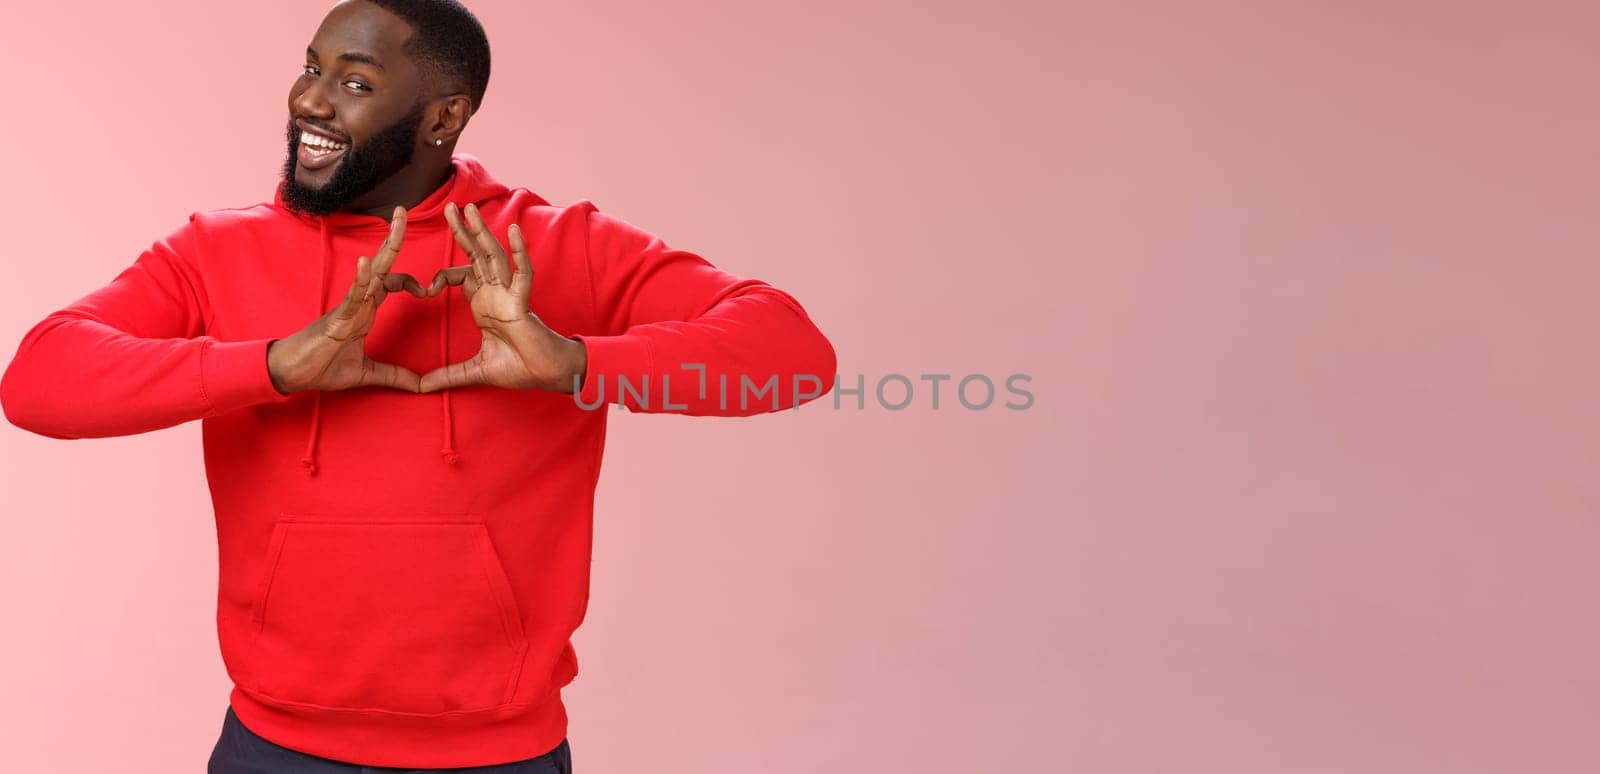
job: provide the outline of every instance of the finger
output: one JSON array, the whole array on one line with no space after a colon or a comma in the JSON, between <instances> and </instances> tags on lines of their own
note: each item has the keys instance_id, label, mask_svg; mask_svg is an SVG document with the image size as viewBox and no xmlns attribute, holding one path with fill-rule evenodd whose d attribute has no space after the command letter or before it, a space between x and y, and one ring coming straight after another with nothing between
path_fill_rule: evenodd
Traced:
<instances>
[{"instance_id":1,"label":"finger","mask_svg":"<svg viewBox=\"0 0 1600 774\"><path fill-rule=\"evenodd\" d=\"M478 377L481 373L481 352L467 361L449 364L433 370L421 376L419 391L425 393L480 383Z\"/></svg>"},{"instance_id":2,"label":"finger","mask_svg":"<svg viewBox=\"0 0 1600 774\"><path fill-rule=\"evenodd\" d=\"M365 255L357 258L356 276L349 288L346 295L336 309L336 317L349 318L354 317L360 307L366 300L371 284L372 273L369 259Z\"/></svg>"},{"instance_id":3,"label":"finger","mask_svg":"<svg viewBox=\"0 0 1600 774\"><path fill-rule=\"evenodd\" d=\"M461 285L470 277L471 266L453 266L439 269L427 289L427 296L434 296L448 286Z\"/></svg>"},{"instance_id":4,"label":"finger","mask_svg":"<svg viewBox=\"0 0 1600 774\"><path fill-rule=\"evenodd\" d=\"M478 242L478 250L481 254L478 258L478 276L489 285L510 285L510 268L507 264L506 251L496 239L489 223L484 221L477 205L467 205L467 225Z\"/></svg>"},{"instance_id":5,"label":"finger","mask_svg":"<svg viewBox=\"0 0 1600 774\"><path fill-rule=\"evenodd\" d=\"M360 289L360 301L365 302L371 299L382 287L381 276L375 269L375 259L363 256L358 259L357 275L351 287Z\"/></svg>"},{"instance_id":6,"label":"finger","mask_svg":"<svg viewBox=\"0 0 1600 774\"><path fill-rule=\"evenodd\" d=\"M483 247L478 243L476 236L472 233L470 224L466 223L463 217L452 202L446 204L445 215L458 244L469 258L468 269L475 275L478 282L482 283L485 278L485 267L480 256Z\"/></svg>"},{"instance_id":7,"label":"finger","mask_svg":"<svg viewBox=\"0 0 1600 774\"><path fill-rule=\"evenodd\" d=\"M426 297L430 294L425 290L414 276L408 273L397 273L385 274L382 279L383 286L387 292L398 292L402 290L406 291L417 297Z\"/></svg>"},{"instance_id":8,"label":"finger","mask_svg":"<svg viewBox=\"0 0 1600 774\"><path fill-rule=\"evenodd\" d=\"M468 256L475 261L479 248L474 237L469 233L464 222L455 205L452 201L447 204L444 211L447 222L457 243Z\"/></svg>"},{"instance_id":9,"label":"finger","mask_svg":"<svg viewBox=\"0 0 1600 774\"><path fill-rule=\"evenodd\" d=\"M533 271L525 242L522 236L519 224L514 223L509 226L508 237L515 262L515 270L512 276L510 285L514 294L526 305L531 293L531 282L533 278Z\"/></svg>"},{"instance_id":10,"label":"finger","mask_svg":"<svg viewBox=\"0 0 1600 774\"><path fill-rule=\"evenodd\" d=\"M388 235L374 258L374 272L380 276L389 272L399 253L405 232L407 219L405 207L397 205L394 210Z\"/></svg>"},{"instance_id":11,"label":"finger","mask_svg":"<svg viewBox=\"0 0 1600 774\"><path fill-rule=\"evenodd\" d=\"M486 279L490 284L509 285L511 277L511 271L504 248L500 244L474 204L469 203L466 208L467 219L484 255Z\"/></svg>"},{"instance_id":12,"label":"finger","mask_svg":"<svg viewBox=\"0 0 1600 774\"><path fill-rule=\"evenodd\" d=\"M487 283L491 278L491 265L487 259L487 252L481 240L477 224L471 219L471 215L476 212L476 207L470 202L461 216L463 223L463 230L470 242L466 250L469 256L474 279L481 284Z\"/></svg>"},{"instance_id":13,"label":"finger","mask_svg":"<svg viewBox=\"0 0 1600 774\"><path fill-rule=\"evenodd\" d=\"M421 378L411 370L391 364L369 359L364 364L360 386L377 386L398 389L410 392L420 392Z\"/></svg>"}]
</instances>

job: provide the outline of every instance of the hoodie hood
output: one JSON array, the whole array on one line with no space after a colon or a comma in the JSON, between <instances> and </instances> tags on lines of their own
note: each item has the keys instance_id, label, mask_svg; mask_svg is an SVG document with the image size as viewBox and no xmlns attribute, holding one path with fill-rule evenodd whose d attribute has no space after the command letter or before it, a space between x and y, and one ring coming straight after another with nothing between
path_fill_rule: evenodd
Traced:
<instances>
[{"instance_id":1,"label":"hoodie hood","mask_svg":"<svg viewBox=\"0 0 1600 774\"><path fill-rule=\"evenodd\" d=\"M307 300L312 319L322 316L331 308L328 280L331 271L333 235L338 232L382 239L390 227L389 218L343 211L322 215L315 215L287 208L283 199L284 178L280 178L274 193L273 207L319 232L320 272L315 295ZM443 226L445 204L454 202L459 209L470 203L476 203L480 210L486 209L485 202L507 194L509 189L493 177L474 155L456 152L452 158L452 174L443 184L414 206L407 209L408 227L436 220ZM453 444L453 423L450 390L440 390L440 453L443 464L455 464L460 457ZM316 475L321 424L322 392L316 390L307 433L307 442L301 462L309 475ZM439 317L440 337L439 367L453 362L449 347L449 311L453 293L445 292ZM439 268L453 266L459 247L446 228ZM536 204L549 203L535 195ZM425 283L431 276L418 279Z\"/></svg>"}]
</instances>

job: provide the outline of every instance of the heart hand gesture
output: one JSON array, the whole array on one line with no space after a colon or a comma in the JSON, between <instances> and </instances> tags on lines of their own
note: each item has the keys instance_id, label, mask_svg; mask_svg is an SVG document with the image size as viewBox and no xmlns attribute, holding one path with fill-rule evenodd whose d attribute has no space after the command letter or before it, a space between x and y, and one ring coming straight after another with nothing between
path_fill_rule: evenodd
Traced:
<instances>
[{"instance_id":1,"label":"heart hand gesture","mask_svg":"<svg viewBox=\"0 0 1600 774\"><path fill-rule=\"evenodd\" d=\"M436 369L420 377L421 393L477 384L519 389L531 388L571 393L575 378L586 371L586 352L582 342L561 336L543 324L528 308L534 269L517 223L509 227L508 238L515 267L472 203L465 207L465 222L453 203L448 203L444 213L456 241L471 258L470 265L440 269L425 293L431 297L450 285L462 285L482 337L480 349L472 358Z\"/></svg>"},{"instance_id":2,"label":"heart hand gesture","mask_svg":"<svg viewBox=\"0 0 1600 774\"><path fill-rule=\"evenodd\" d=\"M358 257L356 277L339 305L291 336L272 342L268 348L268 369L274 387L284 394L305 390L334 390L366 386L383 386L417 393L422 381L417 374L399 366L370 359L364 352L364 342L372 326L378 307L389 292L404 290L418 297L431 296L411 274L389 272L398 254L406 227L406 209L396 206L388 235L374 258Z\"/></svg>"}]
</instances>

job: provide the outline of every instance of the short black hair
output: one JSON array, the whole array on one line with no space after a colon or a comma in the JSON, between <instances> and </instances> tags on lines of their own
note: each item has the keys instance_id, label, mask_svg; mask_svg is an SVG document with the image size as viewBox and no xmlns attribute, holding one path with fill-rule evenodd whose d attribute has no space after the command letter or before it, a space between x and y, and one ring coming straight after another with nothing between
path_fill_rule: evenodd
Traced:
<instances>
[{"instance_id":1,"label":"short black hair","mask_svg":"<svg viewBox=\"0 0 1600 774\"><path fill-rule=\"evenodd\" d=\"M413 57L426 78L465 90L471 99L474 113L481 107L490 74L490 51L486 33L476 17L457 0L369 0L407 22L415 30L405 47L406 52Z\"/></svg>"}]
</instances>

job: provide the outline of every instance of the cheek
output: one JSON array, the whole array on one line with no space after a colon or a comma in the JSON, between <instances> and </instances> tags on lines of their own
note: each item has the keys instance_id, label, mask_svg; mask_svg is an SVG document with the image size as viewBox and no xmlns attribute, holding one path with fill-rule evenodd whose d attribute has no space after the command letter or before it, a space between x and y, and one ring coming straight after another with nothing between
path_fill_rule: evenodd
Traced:
<instances>
[{"instance_id":1,"label":"cheek","mask_svg":"<svg viewBox=\"0 0 1600 774\"><path fill-rule=\"evenodd\" d=\"M353 147L363 146L373 134L375 125L371 118L369 111L343 106L339 106L343 109L338 109L335 119L350 141Z\"/></svg>"}]
</instances>

